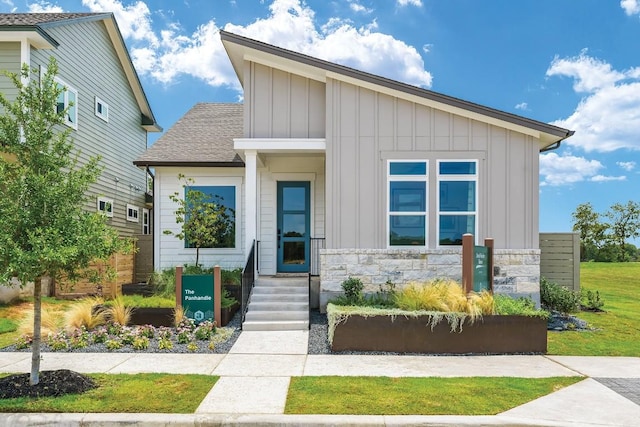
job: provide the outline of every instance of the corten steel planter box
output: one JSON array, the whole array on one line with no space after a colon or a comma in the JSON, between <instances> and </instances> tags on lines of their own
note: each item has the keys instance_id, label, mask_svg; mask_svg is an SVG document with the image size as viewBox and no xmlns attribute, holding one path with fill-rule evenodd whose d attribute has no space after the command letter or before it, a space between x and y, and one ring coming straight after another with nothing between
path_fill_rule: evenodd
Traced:
<instances>
[{"instance_id":1,"label":"corten steel planter box","mask_svg":"<svg viewBox=\"0 0 640 427\"><path fill-rule=\"evenodd\" d=\"M473 323L466 320L460 332L452 332L447 320L443 319L432 329L430 325L430 316L409 317L401 316L377 316L365 317L357 315L351 315L335 327L332 347L333 351L382 351L406 353L457 354L486 354L547 353L547 320L535 317L485 315Z\"/></svg>"},{"instance_id":2,"label":"corten steel planter box","mask_svg":"<svg viewBox=\"0 0 640 427\"><path fill-rule=\"evenodd\" d=\"M161 326L174 326L174 308L133 308L129 323L131 325L150 325L158 327Z\"/></svg>"},{"instance_id":3,"label":"corten steel planter box","mask_svg":"<svg viewBox=\"0 0 640 427\"><path fill-rule=\"evenodd\" d=\"M237 303L230 307L225 307L221 308L221 325L219 325L223 327L225 326L231 321L238 310L240 306L238 303Z\"/></svg>"}]
</instances>

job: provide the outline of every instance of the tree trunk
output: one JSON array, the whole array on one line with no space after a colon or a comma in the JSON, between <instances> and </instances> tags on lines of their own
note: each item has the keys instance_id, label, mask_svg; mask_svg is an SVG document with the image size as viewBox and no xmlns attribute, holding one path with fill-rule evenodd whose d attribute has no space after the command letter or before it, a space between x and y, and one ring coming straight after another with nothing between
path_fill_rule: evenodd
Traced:
<instances>
[{"instance_id":1,"label":"tree trunk","mask_svg":"<svg viewBox=\"0 0 640 427\"><path fill-rule=\"evenodd\" d=\"M40 360L41 329L41 305L42 283L42 277L38 277L34 283L34 321L33 330L32 353L32 359L30 379L30 385L37 385L39 382Z\"/></svg>"}]
</instances>

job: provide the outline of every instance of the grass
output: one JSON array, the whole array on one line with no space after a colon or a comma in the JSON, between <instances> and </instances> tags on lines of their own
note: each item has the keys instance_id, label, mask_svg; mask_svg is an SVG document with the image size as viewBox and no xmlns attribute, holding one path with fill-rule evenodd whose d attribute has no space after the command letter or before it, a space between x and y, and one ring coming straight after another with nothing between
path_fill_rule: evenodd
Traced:
<instances>
[{"instance_id":1,"label":"grass","mask_svg":"<svg viewBox=\"0 0 640 427\"><path fill-rule=\"evenodd\" d=\"M15 324L17 328L9 327L6 330L0 325L0 348L15 344L16 340L20 337L23 332L20 328L21 323L25 324L29 323L29 319L32 319L33 307L31 300L20 300L7 304L0 304L0 324L8 325ZM70 304L70 301L54 299L56 298L43 297L42 302L43 312L46 311L52 313L56 313L60 316ZM26 321L23 320L27 317Z\"/></svg>"},{"instance_id":2,"label":"grass","mask_svg":"<svg viewBox=\"0 0 640 427\"><path fill-rule=\"evenodd\" d=\"M576 315L598 330L590 332L560 332L548 331L548 353L555 355L608 356L638 356L640 352L640 310L638 310L638 290L637 281L640 276L640 263L581 263L581 288L587 290L598 291L605 304L603 308L606 312L601 313L581 312Z\"/></svg>"},{"instance_id":3,"label":"grass","mask_svg":"<svg viewBox=\"0 0 640 427\"><path fill-rule=\"evenodd\" d=\"M441 378L336 377L294 377L291 381L285 410L286 414L404 415L494 415L553 392L582 380L580 377L524 378L497 377Z\"/></svg>"},{"instance_id":4,"label":"grass","mask_svg":"<svg viewBox=\"0 0 640 427\"><path fill-rule=\"evenodd\" d=\"M79 395L69 395L53 398L32 398L4 399L0 400L0 412L61 412L72 413L76 412L113 413L194 413L200 403L220 377L203 375L141 374L132 375L122 374L91 374L90 376L99 384L98 388Z\"/></svg>"},{"instance_id":5,"label":"grass","mask_svg":"<svg viewBox=\"0 0 640 427\"><path fill-rule=\"evenodd\" d=\"M176 304L175 297L171 297L155 296L145 297L141 295L124 295L117 298L121 299L125 306L131 307L148 308L175 308ZM113 305L116 300L105 301L107 305Z\"/></svg>"}]
</instances>

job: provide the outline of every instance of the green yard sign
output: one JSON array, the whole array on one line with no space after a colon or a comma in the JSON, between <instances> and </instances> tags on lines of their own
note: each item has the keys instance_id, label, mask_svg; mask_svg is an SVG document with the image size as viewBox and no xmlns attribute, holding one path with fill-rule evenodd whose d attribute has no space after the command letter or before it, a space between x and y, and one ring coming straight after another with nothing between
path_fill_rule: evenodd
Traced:
<instances>
[{"instance_id":1,"label":"green yard sign","mask_svg":"<svg viewBox=\"0 0 640 427\"><path fill-rule=\"evenodd\" d=\"M475 292L479 292L483 290L490 290L491 272L490 271L490 252L488 247L484 246L474 246L473 257L473 265L474 269L473 276L473 289Z\"/></svg>"},{"instance_id":2,"label":"green yard sign","mask_svg":"<svg viewBox=\"0 0 640 427\"><path fill-rule=\"evenodd\" d=\"M184 275L182 278L182 293L181 297L182 305L186 317L194 320L197 325L206 320L212 320L214 317L214 275Z\"/></svg>"}]
</instances>

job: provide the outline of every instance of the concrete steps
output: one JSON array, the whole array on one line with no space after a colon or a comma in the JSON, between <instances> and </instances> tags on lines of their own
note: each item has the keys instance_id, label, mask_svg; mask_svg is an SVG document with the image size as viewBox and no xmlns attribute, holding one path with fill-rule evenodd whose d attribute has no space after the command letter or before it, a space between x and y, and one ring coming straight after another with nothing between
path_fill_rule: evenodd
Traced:
<instances>
[{"instance_id":1,"label":"concrete steps","mask_svg":"<svg viewBox=\"0 0 640 427\"><path fill-rule=\"evenodd\" d=\"M309 306L308 277L259 277L254 286L243 325L243 330L248 331L307 330L309 326Z\"/></svg>"}]
</instances>

